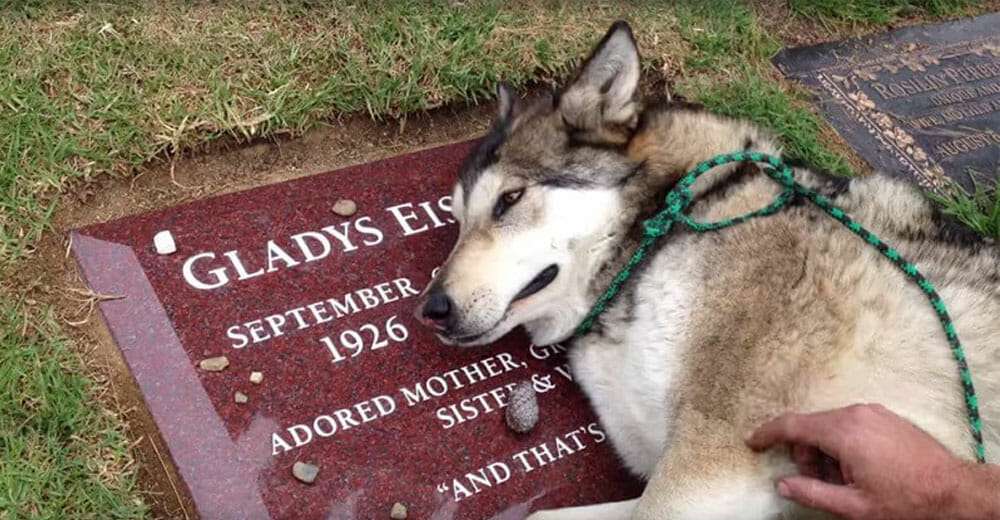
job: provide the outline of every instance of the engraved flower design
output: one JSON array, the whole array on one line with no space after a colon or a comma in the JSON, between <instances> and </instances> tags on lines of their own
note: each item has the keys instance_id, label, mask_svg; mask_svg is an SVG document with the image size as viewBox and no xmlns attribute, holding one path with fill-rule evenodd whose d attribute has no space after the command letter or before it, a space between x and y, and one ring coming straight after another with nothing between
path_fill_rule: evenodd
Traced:
<instances>
[{"instance_id":1,"label":"engraved flower design","mask_svg":"<svg viewBox=\"0 0 1000 520\"><path fill-rule=\"evenodd\" d=\"M917 72L923 72L927 70L917 57L905 56L907 57L901 57L900 60L904 66L912 71Z\"/></svg>"},{"instance_id":2,"label":"engraved flower design","mask_svg":"<svg viewBox=\"0 0 1000 520\"><path fill-rule=\"evenodd\" d=\"M848 98L853 101L862 108L868 110L875 110L876 105L863 91L857 90L859 91L850 92L846 93Z\"/></svg>"},{"instance_id":3,"label":"engraved flower design","mask_svg":"<svg viewBox=\"0 0 1000 520\"><path fill-rule=\"evenodd\" d=\"M854 70L853 72L857 77L867 81L874 81L878 79L877 71L878 73L881 69L881 66L875 65L876 66L865 67L859 68Z\"/></svg>"},{"instance_id":4,"label":"engraved flower design","mask_svg":"<svg viewBox=\"0 0 1000 520\"><path fill-rule=\"evenodd\" d=\"M851 68L835 68L839 71L848 72L848 77L828 73L820 75L820 83L831 93L832 97L844 105L848 113L856 119L894 156L905 163L918 179L919 183L926 188L941 191L954 183L946 176L942 167L916 142L913 136L896 123L892 117L878 110L878 106L858 86L858 82L870 82L878 80L880 75L895 74L905 69L915 72L926 72L928 67L969 54L1000 57L1000 38L991 37L986 39L954 46L931 46L924 48L911 44L898 50L909 53L903 56L892 52L889 56L881 56L865 63L856 64Z\"/></svg>"},{"instance_id":5,"label":"engraved flower design","mask_svg":"<svg viewBox=\"0 0 1000 520\"><path fill-rule=\"evenodd\" d=\"M896 150L898 154L903 155L919 170L922 185L932 189L938 189L942 187L948 182L942 168L938 165L919 147L911 134L896 124L893 118L877 109L877 105L866 93L860 90L844 90L849 105L853 106L862 122L866 120L872 122L867 124L868 128L880 141Z\"/></svg>"},{"instance_id":6,"label":"engraved flower design","mask_svg":"<svg viewBox=\"0 0 1000 520\"><path fill-rule=\"evenodd\" d=\"M915 142L912 136L901 128L896 126L894 133L894 137L899 144L909 147L913 145Z\"/></svg>"}]
</instances>

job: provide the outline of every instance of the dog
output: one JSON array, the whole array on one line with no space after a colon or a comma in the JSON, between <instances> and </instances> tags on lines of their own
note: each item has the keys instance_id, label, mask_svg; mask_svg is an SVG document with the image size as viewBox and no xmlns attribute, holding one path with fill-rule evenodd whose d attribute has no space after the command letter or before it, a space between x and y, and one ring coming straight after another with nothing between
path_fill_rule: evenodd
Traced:
<instances>
[{"instance_id":1,"label":"dog","mask_svg":"<svg viewBox=\"0 0 1000 520\"><path fill-rule=\"evenodd\" d=\"M505 86L498 88L498 116L490 132L465 161L453 190L452 210L461 230L449 258L420 297L417 315L445 344L463 347L488 344L522 326L535 344L565 343L574 377L587 395L623 464L648 484L635 500L537 512L531 519L589 519L752 520L826 517L781 499L774 488L774 479L796 472L786 449L754 454L743 442L763 421L785 412L814 412L859 403L879 403L917 424L961 458L974 456L959 373L936 315L919 288L871 246L803 199L774 215L713 232L694 233L679 226L662 238L588 333L574 338L574 330L638 245L643 221L658 210L665 194L691 167L718 154L744 150L782 155L776 136L750 123L713 114L693 105L667 100L645 104L640 96L640 56L630 27L622 21L613 25L562 91L525 103ZM1000 454L1000 248L955 227L915 187L884 175L842 180L802 167L794 168L796 180L826 196L914 263L937 287L952 314L977 386L987 454ZM691 215L698 221L714 221L763 208L781 189L756 166L730 165L714 168L696 181Z\"/></svg>"}]
</instances>

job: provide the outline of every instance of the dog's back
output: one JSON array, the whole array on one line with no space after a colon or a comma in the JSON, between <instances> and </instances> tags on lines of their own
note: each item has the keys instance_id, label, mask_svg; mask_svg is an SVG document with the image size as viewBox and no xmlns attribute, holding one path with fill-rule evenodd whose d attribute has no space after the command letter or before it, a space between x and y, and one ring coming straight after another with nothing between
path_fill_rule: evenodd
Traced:
<instances>
[{"instance_id":1,"label":"dog's back","mask_svg":"<svg viewBox=\"0 0 1000 520\"><path fill-rule=\"evenodd\" d=\"M744 447L743 438L765 419L787 411L817 411L859 403L880 403L914 422L964 458L974 455L959 371L935 313L920 289L876 249L810 204L804 203L783 212L718 232L671 237L601 325L623 341L608 341L608 337L581 340L573 356L579 377L611 431L625 442L616 443L627 462L652 480L637 509L649 518L770 518L790 507L773 492L774 477L794 471L785 456L755 456ZM988 453L1000 454L1000 255L998 248L955 230L915 188L882 174L852 181L832 180L800 168L796 177L822 192L918 266L943 296L965 348L982 408ZM661 428L667 454L654 466L642 468L646 450L634 450L648 434L630 430L621 410L629 404L603 398L602 386L611 376L604 367L618 356L617 377L641 382L650 375L628 367L660 367L660 390L667 396L659 408L666 420L659 424L642 424L641 428ZM703 197L692 213L697 220L716 221L766 206L779 191L763 173L731 173L715 180L715 187L694 187ZM696 136L727 133L731 142L754 142L754 148L771 151L778 147L764 133L741 122L683 109L662 113L662 127L687 126L686 147L700 152L687 160L676 155L679 148L664 142L662 152L681 164L702 159L719 144L697 142ZM666 345L660 349L636 346L635 339Z\"/></svg>"}]
</instances>

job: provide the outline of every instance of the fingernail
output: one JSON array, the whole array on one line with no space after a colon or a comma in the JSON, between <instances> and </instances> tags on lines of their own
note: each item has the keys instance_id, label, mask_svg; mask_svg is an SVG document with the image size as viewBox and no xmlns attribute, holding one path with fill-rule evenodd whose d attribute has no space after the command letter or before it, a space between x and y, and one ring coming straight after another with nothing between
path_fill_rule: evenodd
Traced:
<instances>
[{"instance_id":1,"label":"fingernail","mask_svg":"<svg viewBox=\"0 0 1000 520\"><path fill-rule=\"evenodd\" d=\"M777 485L777 490L779 494L783 497L787 498L789 496L790 492L788 484L784 481L779 481Z\"/></svg>"}]
</instances>

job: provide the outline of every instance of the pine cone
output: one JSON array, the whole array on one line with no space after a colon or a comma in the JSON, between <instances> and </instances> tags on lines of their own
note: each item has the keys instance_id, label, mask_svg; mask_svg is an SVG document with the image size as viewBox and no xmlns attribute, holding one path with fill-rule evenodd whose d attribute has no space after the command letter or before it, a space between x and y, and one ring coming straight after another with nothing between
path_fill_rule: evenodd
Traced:
<instances>
[{"instance_id":1,"label":"pine cone","mask_svg":"<svg viewBox=\"0 0 1000 520\"><path fill-rule=\"evenodd\" d=\"M518 433L526 433L533 429L537 423L539 418L539 408L536 393L530 380L526 380L521 382L510 391L506 413L506 421L509 428Z\"/></svg>"}]
</instances>

